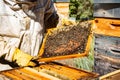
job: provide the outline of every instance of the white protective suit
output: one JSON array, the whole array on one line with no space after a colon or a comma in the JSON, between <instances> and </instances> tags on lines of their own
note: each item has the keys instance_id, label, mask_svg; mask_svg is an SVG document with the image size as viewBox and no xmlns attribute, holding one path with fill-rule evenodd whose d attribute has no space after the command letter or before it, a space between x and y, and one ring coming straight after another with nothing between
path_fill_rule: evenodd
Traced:
<instances>
[{"instance_id":1,"label":"white protective suit","mask_svg":"<svg viewBox=\"0 0 120 80\"><path fill-rule=\"evenodd\" d=\"M58 16L54 7L52 0L37 0L31 4L29 4L29 5L23 2L20 3L19 0L0 0L0 57L4 55L5 55L5 60L12 61L13 52L15 48L16 47L25 52L28 53L33 56L37 56L39 51L45 29L45 27L55 27L58 21ZM22 1L35 1L33 0L21 0ZM0 70L2 66L1 67L2 63L0 66Z\"/></svg>"}]
</instances>

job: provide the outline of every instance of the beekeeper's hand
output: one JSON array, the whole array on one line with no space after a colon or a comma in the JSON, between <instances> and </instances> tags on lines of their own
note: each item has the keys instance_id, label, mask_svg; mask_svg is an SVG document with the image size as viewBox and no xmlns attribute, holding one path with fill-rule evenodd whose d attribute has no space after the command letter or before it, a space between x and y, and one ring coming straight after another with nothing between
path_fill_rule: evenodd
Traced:
<instances>
[{"instance_id":1,"label":"beekeeper's hand","mask_svg":"<svg viewBox=\"0 0 120 80\"><path fill-rule=\"evenodd\" d=\"M18 65L22 67L25 66L35 66L36 64L35 63L31 61L33 57L26 53L25 53L22 51L16 48L14 52L12 60L18 64Z\"/></svg>"}]
</instances>

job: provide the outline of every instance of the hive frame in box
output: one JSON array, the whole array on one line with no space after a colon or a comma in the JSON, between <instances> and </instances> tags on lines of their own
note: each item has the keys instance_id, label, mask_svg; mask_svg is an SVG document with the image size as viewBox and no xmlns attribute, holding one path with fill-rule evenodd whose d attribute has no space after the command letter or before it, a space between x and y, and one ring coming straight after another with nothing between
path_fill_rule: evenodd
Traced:
<instances>
[{"instance_id":1,"label":"hive frame in box","mask_svg":"<svg viewBox=\"0 0 120 80\"><path fill-rule=\"evenodd\" d=\"M95 72L90 72L83 70L78 69L71 67L69 67L69 66L54 62L48 62L50 63L45 63L41 64L38 66L33 68L29 67L17 68L9 70L1 71L0 74L0 79L11 80L11 79L14 80L81 80L84 79L82 80L90 79L88 80L94 79L98 77L98 74L94 73Z\"/></svg>"},{"instance_id":2,"label":"hive frame in box","mask_svg":"<svg viewBox=\"0 0 120 80\"><path fill-rule=\"evenodd\" d=\"M55 60L65 59L72 58L83 57L88 56L89 52L92 39L92 33L90 33L88 37L87 42L85 49L85 52L83 53L79 53L73 54L62 56L58 56L46 58L42 58L42 55L44 52L45 45L46 39L49 33L50 34L51 34L51 30L55 29L57 28L52 28L54 29L49 29L47 34L46 35L44 39L39 53L39 57L38 61L41 62L47 62Z\"/></svg>"}]
</instances>

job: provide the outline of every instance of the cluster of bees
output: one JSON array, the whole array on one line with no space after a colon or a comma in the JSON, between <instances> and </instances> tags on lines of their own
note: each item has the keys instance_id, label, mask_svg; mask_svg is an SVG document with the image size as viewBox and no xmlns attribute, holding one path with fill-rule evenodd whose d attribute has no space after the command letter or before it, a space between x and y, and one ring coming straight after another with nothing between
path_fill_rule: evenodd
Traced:
<instances>
[{"instance_id":1,"label":"cluster of bees","mask_svg":"<svg viewBox=\"0 0 120 80\"><path fill-rule=\"evenodd\" d=\"M89 22L82 22L78 24L73 26L67 26L63 27L53 30L52 30L50 35L47 35L46 41L45 43L45 47L43 57L51 57L58 56L62 56L79 53L83 53L85 50L88 38L88 37L91 33L91 23Z\"/></svg>"}]
</instances>

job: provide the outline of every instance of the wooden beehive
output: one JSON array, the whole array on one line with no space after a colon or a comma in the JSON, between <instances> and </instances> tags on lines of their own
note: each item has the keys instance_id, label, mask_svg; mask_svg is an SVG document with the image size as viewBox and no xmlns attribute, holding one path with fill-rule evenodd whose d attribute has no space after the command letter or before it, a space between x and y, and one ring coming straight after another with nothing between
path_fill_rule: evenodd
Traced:
<instances>
[{"instance_id":1,"label":"wooden beehive","mask_svg":"<svg viewBox=\"0 0 120 80\"><path fill-rule=\"evenodd\" d=\"M119 7L120 3L120 0L94 0L94 17L99 17L112 18L120 18L119 14L120 16L120 5Z\"/></svg>"},{"instance_id":2,"label":"wooden beehive","mask_svg":"<svg viewBox=\"0 0 120 80\"><path fill-rule=\"evenodd\" d=\"M67 17L68 19L69 15L69 0L56 0L55 3L54 3L57 9L57 12L65 17Z\"/></svg>"},{"instance_id":3,"label":"wooden beehive","mask_svg":"<svg viewBox=\"0 0 120 80\"><path fill-rule=\"evenodd\" d=\"M95 35L95 50L94 48L95 52L94 50L95 54L95 64L94 69L95 67L95 72L100 73L98 74L103 75L118 69L120 68L120 59L119 61L120 57L120 20L118 19L101 18L100 18L95 18L94 23L93 29L92 29ZM107 67L104 67L105 66Z\"/></svg>"},{"instance_id":4,"label":"wooden beehive","mask_svg":"<svg viewBox=\"0 0 120 80\"><path fill-rule=\"evenodd\" d=\"M53 62L49 62L51 63L46 63L40 64L40 65L33 68L29 67L19 68L8 70L0 72L0 80L88 80L95 79L98 75L98 74L91 72L84 71L79 69L77 69L61 64Z\"/></svg>"}]
</instances>

